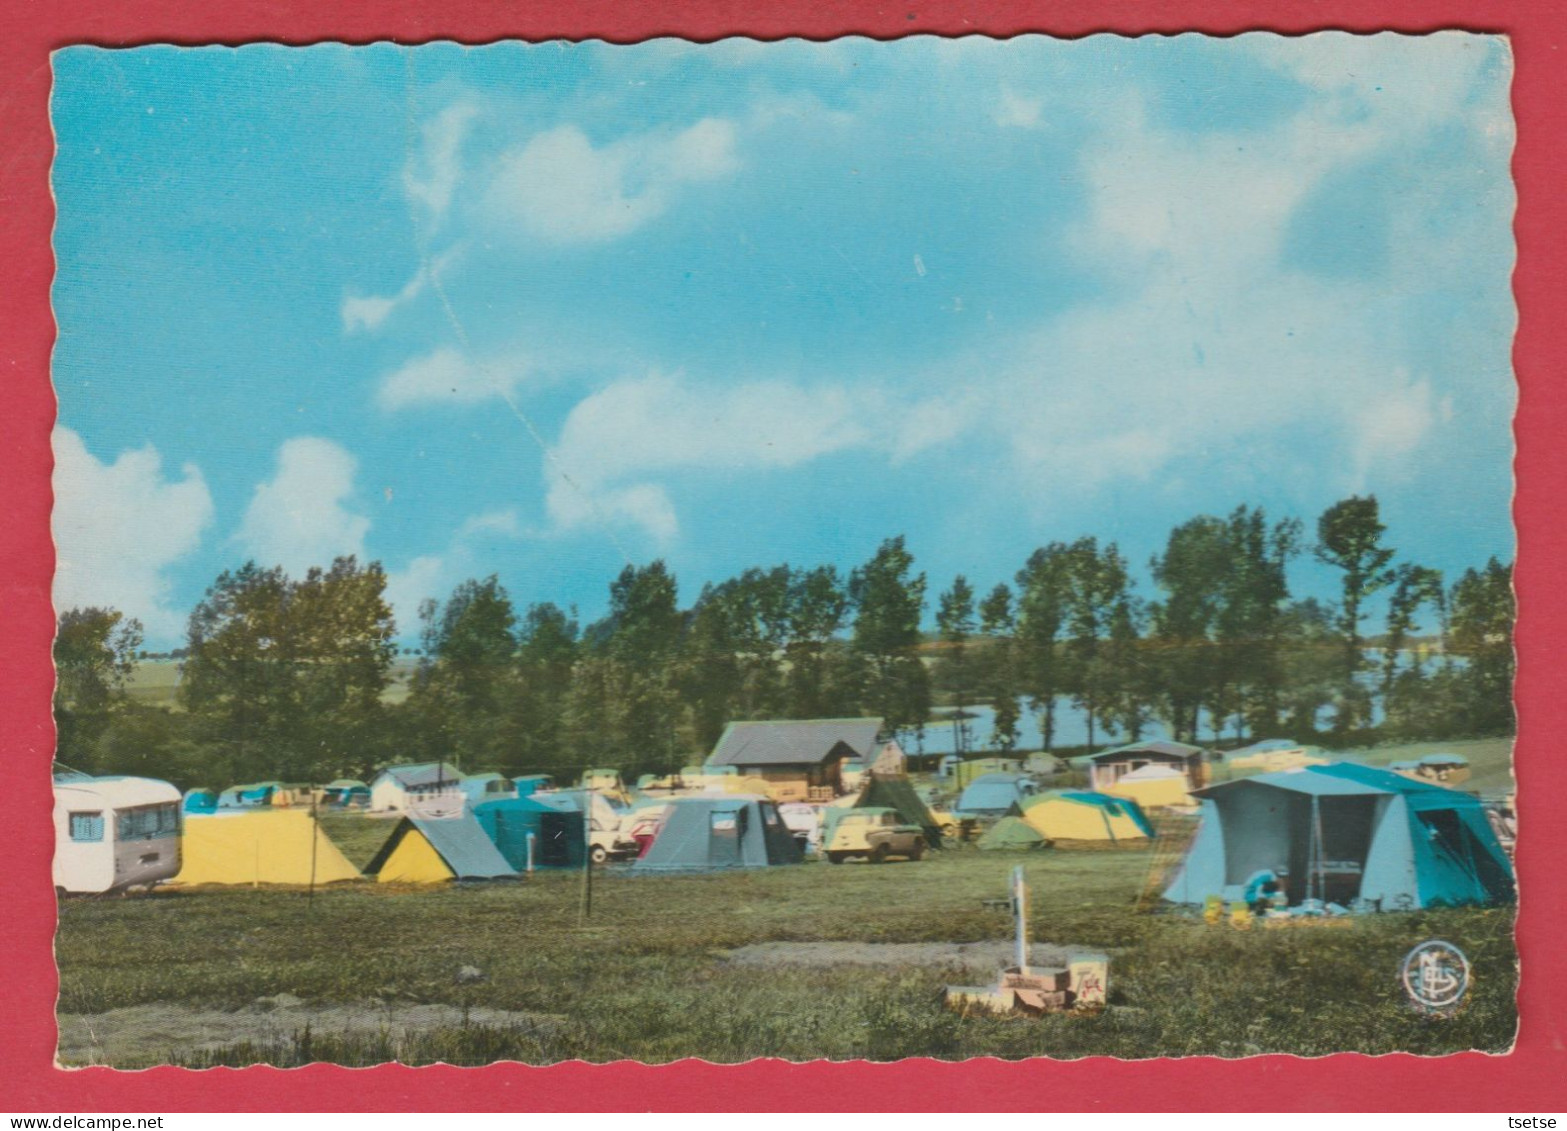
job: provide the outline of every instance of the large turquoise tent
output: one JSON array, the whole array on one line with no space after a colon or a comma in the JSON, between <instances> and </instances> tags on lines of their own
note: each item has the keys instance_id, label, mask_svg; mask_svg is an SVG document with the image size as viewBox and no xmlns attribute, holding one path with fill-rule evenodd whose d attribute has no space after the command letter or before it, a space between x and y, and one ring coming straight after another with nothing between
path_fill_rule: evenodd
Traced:
<instances>
[{"instance_id":1,"label":"large turquoise tent","mask_svg":"<svg viewBox=\"0 0 1567 1131\"><path fill-rule=\"evenodd\" d=\"M528 796L484 802L473 807L473 815L510 865L519 871L526 870L529 864L528 837L533 837L532 864L535 869L582 867L586 850L583 813L566 806L545 804Z\"/></svg>"},{"instance_id":2,"label":"large turquoise tent","mask_svg":"<svg viewBox=\"0 0 1567 1131\"><path fill-rule=\"evenodd\" d=\"M1167 901L1198 905L1214 894L1228 900L1241 900L1247 880L1264 869L1278 874L1292 906L1311 898L1347 905L1357 900L1385 910L1443 905L1503 903L1515 897L1512 869L1477 799L1460 791L1409 779L1385 770L1340 762L1250 777L1193 791L1202 801L1202 824L1187 856L1165 893Z\"/></svg>"}]
</instances>

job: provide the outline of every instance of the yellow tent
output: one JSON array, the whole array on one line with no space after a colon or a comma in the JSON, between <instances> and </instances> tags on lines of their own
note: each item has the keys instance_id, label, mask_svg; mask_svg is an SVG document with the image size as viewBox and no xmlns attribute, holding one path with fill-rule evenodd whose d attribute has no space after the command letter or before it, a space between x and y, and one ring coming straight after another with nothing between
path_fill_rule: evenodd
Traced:
<instances>
[{"instance_id":1,"label":"yellow tent","mask_svg":"<svg viewBox=\"0 0 1567 1131\"><path fill-rule=\"evenodd\" d=\"M182 844L182 868L173 884L310 884L320 884L360 878L360 874L320 828L306 809L255 809L205 815L187 815Z\"/></svg>"},{"instance_id":2,"label":"yellow tent","mask_svg":"<svg viewBox=\"0 0 1567 1131\"><path fill-rule=\"evenodd\" d=\"M417 833L402 837L376 874L378 882L435 883L456 879L455 874L431 844L427 838Z\"/></svg>"},{"instance_id":3,"label":"yellow tent","mask_svg":"<svg viewBox=\"0 0 1567 1131\"><path fill-rule=\"evenodd\" d=\"M1120 840L1150 838L1155 834L1136 801L1088 791L1050 791L1025 799L1022 803L1023 819L1048 840Z\"/></svg>"},{"instance_id":4,"label":"yellow tent","mask_svg":"<svg viewBox=\"0 0 1567 1131\"><path fill-rule=\"evenodd\" d=\"M1150 765L1122 777L1103 791L1116 796L1128 798L1145 807L1182 806L1194 803L1187 792L1188 782L1186 775L1180 770L1160 765Z\"/></svg>"}]
</instances>

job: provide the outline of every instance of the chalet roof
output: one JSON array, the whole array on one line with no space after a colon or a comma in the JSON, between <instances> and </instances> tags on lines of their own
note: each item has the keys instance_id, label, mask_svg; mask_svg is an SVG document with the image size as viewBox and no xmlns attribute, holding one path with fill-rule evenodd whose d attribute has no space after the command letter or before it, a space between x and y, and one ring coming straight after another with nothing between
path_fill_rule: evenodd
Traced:
<instances>
[{"instance_id":1,"label":"chalet roof","mask_svg":"<svg viewBox=\"0 0 1567 1131\"><path fill-rule=\"evenodd\" d=\"M713 766L814 765L823 762L842 744L849 755L862 761L874 758L883 720L876 718L851 718L845 719L731 722L726 728L708 762Z\"/></svg>"},{"instance_id":2,"label":"chalet roof","mask_svg":"<svg viewBox=\"0 0 1567 1131\"><path fill-rule=\"evenodd\" d=\"M441 763L427 763L390 766L381 771L381 775L388 777L404 788L417 788L435 784L439 781L446 781L455 785L461 781L463 776L459 770L449 764Z\"/></svg>"},{"instance_id":3,"label":"chalet roof","mask_svg":"<svg viewBox=\"0 0 1567 1131\"><path fill-rule=\"evenodd\" d=\"M1072 758L1070 762L1075 765L1113 761L1140 755L1151 755L1188 761L1203 754L1203 748L1183 743L1160 739L1141 742Z\"/></svg>"}]
</instances>

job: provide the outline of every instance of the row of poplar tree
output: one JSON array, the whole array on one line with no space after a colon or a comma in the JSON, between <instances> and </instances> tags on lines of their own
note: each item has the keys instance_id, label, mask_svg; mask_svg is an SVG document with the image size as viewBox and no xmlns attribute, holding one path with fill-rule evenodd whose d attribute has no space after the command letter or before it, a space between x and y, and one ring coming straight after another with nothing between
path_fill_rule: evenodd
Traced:
<instances>
[{"instance_id":1,"label":"row of poplar tree","mask_svg":"<svg viewBox=\"0 0 1567 1131\"><path fill-rule=\"evenodd\" d=\"M1148 568L1155 595L1140 597L1123 553L1090 537L1038 548L1010 581L979 591L963 576L932 598L902 537L890 539L848 576L829 566L756 568L704 589L685 609L666 563L626 567L610 585L609 614L588 626L552 602L517 608L496 576L462 582L446 600L421 606L419 655L412 673L401 672L383 567L344 557L299 579L252 562L220 575L191 615L172 707L128 695L142 643L140 625L113 609L74 609L61 614L56 645L59 760L80 770L161 776L184 786L268 779L311 781L364 776L385 763L447 759L465 771L544 772L567 778L589 765L662 773L702 759L729 720L874 715L911 738L929 723L933 706L992 705L995 725L970 740L972 748L1014 749L1022 710L1036 711L1045 749L1056 749L1056 713L1070 703L1087 723L1089 745L1143 737L1157 721L1174 737L1215 745L1278 735L1342 746L1371 741L1510 733L1513 664L1511 567L1493 560L1448 584L1436 570L1397 560L1373 497L1351 497L1327 509L1309 541L1299 520L1270 521L1260 508L1242 506L1226 517L1199 516L1175 528ZM1339 573L1339 600L1293 599L1286 567L1306 554ZM1368 636L1368 602L1386 610L1379 632ZM929 606L936 631L921 630Z\"/></svg>"}]
</instances>

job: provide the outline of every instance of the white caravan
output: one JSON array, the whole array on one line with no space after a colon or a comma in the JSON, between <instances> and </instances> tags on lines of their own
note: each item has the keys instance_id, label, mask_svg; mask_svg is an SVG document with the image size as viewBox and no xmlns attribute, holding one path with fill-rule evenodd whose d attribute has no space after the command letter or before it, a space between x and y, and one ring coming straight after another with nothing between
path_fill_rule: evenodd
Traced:
<instances>
[{"instance_id":1,"label":"white caravan","mask_svg":"<svg viewBox=\"0 0 1567 1131\"><path fill-rule=\"evenodd\" d=\"M154 779L111 776L60 775L54 782L54 819L56 838L53 873L56 890L65 893L99 893L121 891L134 886L149 886L175 876L181 869L181 794L172 784Z\"/></svg>"}]
</instances>

